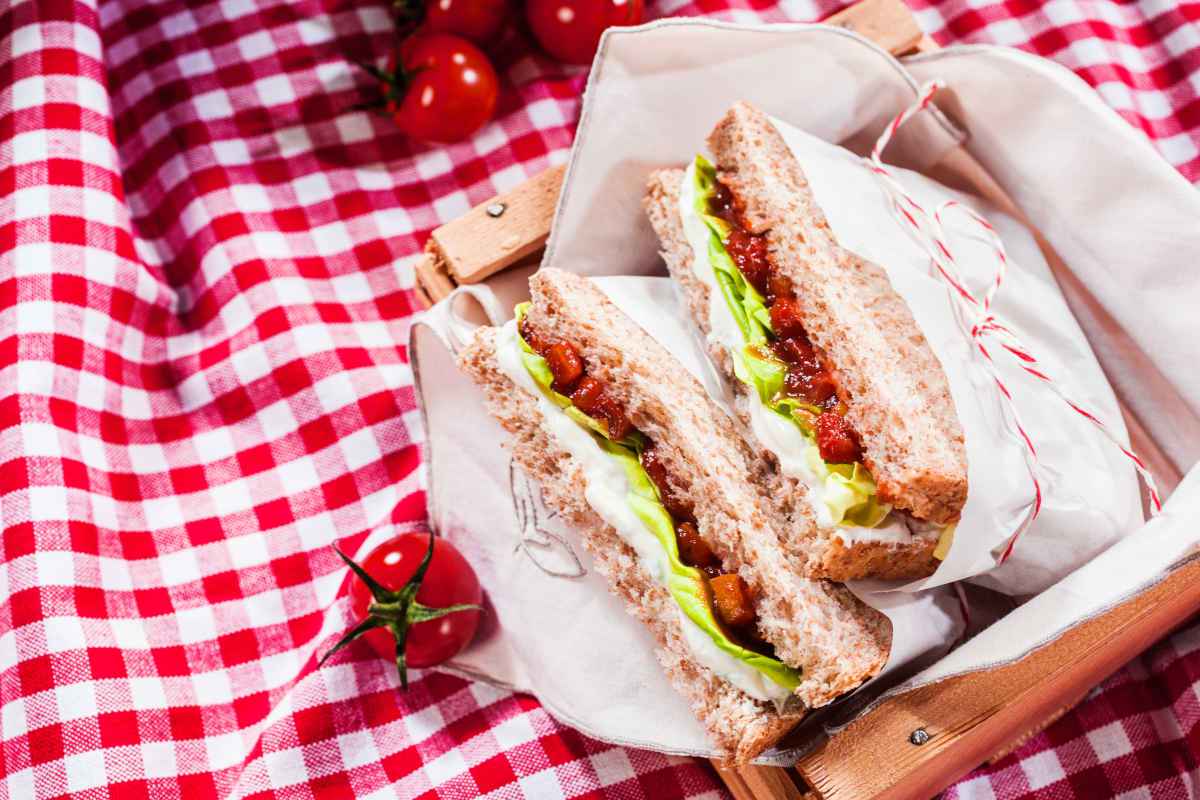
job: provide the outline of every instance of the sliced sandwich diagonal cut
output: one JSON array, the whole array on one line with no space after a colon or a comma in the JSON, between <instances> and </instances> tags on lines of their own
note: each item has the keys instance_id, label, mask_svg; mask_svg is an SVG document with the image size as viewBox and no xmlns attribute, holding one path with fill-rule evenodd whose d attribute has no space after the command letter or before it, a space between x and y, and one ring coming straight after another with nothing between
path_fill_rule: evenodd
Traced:
<instances>
[{"instance_id":1,"label":"sliced sandwich diagonal cut","mask_svg":"<svg viewBox=\"0 0 1200 800\"><path fill-rule=\"evenodd\" d=\"M749 104L738 103L719 121L707 140L715 164L700 155L685 169L660 170L651 174L644 203L670 273L680 286L713 359L734 387L743 435L774 464L784 509L792 522L781 527L787 551L807 574L842 580L872 577L894 579L923 577L933 572L948 546L968 493L963 433L943 368L883 269L840 247L797 161L767 116Z\"/></svg>"},{"instance_id":2,"label":"sliced sandwich diagonal cut","mask_svg":"<svg viewBox=\"0 0 1200 800\"><path fill-rule=\"evenodd\" d=\"M710 400L696 379L586 278L547 268L530 279L532 302L518 307L517 318L500 327L481 327L459 357L459 365L483 390L489 411L511 435L512 458L540 485L545 503L577 529L596 566L631 613L653 631L659 660L673 686L682 693L724 757L745 762L778 740L808 708L822 705L874 676L888 659L891 627L883 615L860 602L843 585L802 577L781 548L753 470L754 456L735 434L731 420Z\"/></svg>"}]
</instances>

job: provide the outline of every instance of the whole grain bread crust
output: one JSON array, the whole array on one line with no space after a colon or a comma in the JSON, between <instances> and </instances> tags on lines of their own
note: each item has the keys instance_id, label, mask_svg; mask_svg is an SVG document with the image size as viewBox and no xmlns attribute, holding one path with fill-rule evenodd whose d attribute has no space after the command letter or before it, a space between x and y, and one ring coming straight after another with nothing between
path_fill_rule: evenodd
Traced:
<instances>
[{"instance_id":1,"label":"whole grain bread crust","mask_svg":"<svg viewBox=\"0 0 1200 800\"><path fill-rule=\"evenodd\" d=\"M956 522L967 495L967 470L963 434L944 371L901 297L893 289L883 269L840 247L811 191L803 171L776 129L762 112L747 103L737 103L717 124L707 140L721 180L730 190L742 211L743 221L752 232L766 235L770 260L796 285L804 326L811 340L826 352L836 368L835 375L849 407L847 417L864 442L864 462L876 480L880 498L923 519L941 523Z\"/></svg>"},{"instance_id":2,"label":"whole grain bread crust","mask_svg":"<svg viewBox=\"0 0 1200 800\"><path fill-rule=\"evenodd\" d=\"M910 580L928 576L935 570L938 563L933 554L939 539L936 535L916 535L909 542L899 543L888 541L854 541L847 543L835 536L830 536L820 551L820 561L815 571L834 580L845 581L867 578L875 578L883 580Z\"/></svg>"},{"instance_id":3,"label":"whole grain bread crust","mask_svg":"<svg viewBox=\"0 0 1200 800\"><path fill-rule=\"evenodd\" d=\"M710 357L726 375L734 390L734 407L741 423L739 433L772 468L758 471L771 496L780 499L775 508L775 524L788 555L804 574L839 581L867 578L894 579L914 579L932 574L937 563L932 554L937 538L917 537L903 543L856 539L847 544L831 530L819 529L807 498L808 489L801 481L780 473L775 455L757 442L750 430L750 405L753 401L745 385L734 378L732 362L723 345L707 337L711 331L709 317L710 289L694 275L692 249L684 233L679 206L680 187L684 178L684 170L667 169L653 172L649 179L643 205L660 242L662 256L672 277L680 286L694 320L705 337Z\"/></svg>"}]
</instances>

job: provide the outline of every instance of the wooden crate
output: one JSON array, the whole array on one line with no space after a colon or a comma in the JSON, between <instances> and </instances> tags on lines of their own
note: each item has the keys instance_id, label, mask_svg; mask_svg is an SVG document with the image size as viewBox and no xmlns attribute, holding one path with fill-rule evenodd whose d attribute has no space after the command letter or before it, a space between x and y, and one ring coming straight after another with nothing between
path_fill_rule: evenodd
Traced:
<instances>
[{"instance_id":1,"label":"wooden crate","mask_svg":"<svg viewBox=\"0 0 1200 800\"><path fill-rule=\"evenodd\" d=\"M1168 574L1158 585L1079 626L1013 664L939 682L890 698L809 753L792 769L762 767L728 768L716 763L717 771L737 800L912 800L933 796L975 766L1006 754L1074 706L1093 686L1200 610L1200 562L1193 561ZM446 296L459 284L478 282L501 270L537 260L548 236L565 169L555 166L435 230L416 269L418 295L427 305ZM862 0L825 21L855 31L898 56L937 48L900 0ZM1037 230L965 148L958 147L927 171L931 176L975 192ZM1126 421L1133 444L1150 466L1165 493L1182 478L1126 408ZM1036 238L1056 275L1070 274L1061 259L1041 236ZM909 737L920 728L929 735L922 745L913 744Z\"/></svg>"}]
</instances>

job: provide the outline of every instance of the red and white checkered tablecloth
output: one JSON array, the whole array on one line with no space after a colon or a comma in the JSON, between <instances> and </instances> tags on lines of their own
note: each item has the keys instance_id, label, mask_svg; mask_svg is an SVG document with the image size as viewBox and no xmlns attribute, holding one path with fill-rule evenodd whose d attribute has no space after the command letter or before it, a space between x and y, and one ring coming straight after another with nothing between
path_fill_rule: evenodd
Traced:
<instances>
[{"instance_id":1,"label":"red and white checkered tablecloth","mask_svg":"<svg viewBox=\"0 0 1200 800\"><path fill-rule=\"evenodd\" d=\"M585 74L540 57L517 29L494 50L504 82L497 118L471 141L442 149L412 145L383 117L351 110L367 81L345 56L386 53L391 23L383 0L46 0L11 0L0 9L0 795L13 798L587 797L716 797L724 791L708 764L600 744L554 722L533 700L432 672L418 673L408 694L397 692L395 669L357 646L319 670L315 660L347 622L341 591L348 577L330 545L355 552L423 519L424 498L417 472L421 434L404 343L414 309L412 260L432 228L568 156ZM1020 46L1066 64L1088 80L1192 182L1200 179L1200 2L917 2L919 20L941 42L992 42ZM948 793L955 798L1186 797L1200 781L1200 629L1188 630L1155 647L1017 753L970 776ZM756 0L663 0L651 14L704 14L736 20L814 20L838 9L837 1L768 6Z\"/></svg>"}]
</instances>

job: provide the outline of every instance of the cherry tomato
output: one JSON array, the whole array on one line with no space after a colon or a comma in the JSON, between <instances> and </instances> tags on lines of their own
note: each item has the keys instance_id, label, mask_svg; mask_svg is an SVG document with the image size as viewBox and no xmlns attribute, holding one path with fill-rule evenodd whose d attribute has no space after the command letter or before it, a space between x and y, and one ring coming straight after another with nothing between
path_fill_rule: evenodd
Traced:
<instances>
[{"instance_id":1,"label":"cherry tomato","mask_svg":"<svg viewBox=\"0 0 1200 800\"><path fill-rule=\"evenodd\" d=\"M391 625L407 628L404 665L400 665L402 685L408 686L404 666L423 668L444 662L463 650L473 638L479 622L482 591L474 570L454 546L445 540L425 533L406 533L395 537L372 550L360 566L341 555L357 574L350 591L351 606L357 625L371 618L383 623L359 633L353 630L325 655L322 661L360 635L384 658L396 661L396 640ZM414 581L414 575L428 554L429 562L410 604L403 599L403 590ZM362 577L363 573L377 584L373 589Z\"/></svg>"},{"instance_id":2,"label":"cherry tomato","mask_svg":"<svg viewBox=\"0 0 1200 800\"><path fill-rule=\"evenodd\" d=\"M402 131L415 139L434 142L454 142L470 136L490 119L495 109L499 87L497 75L486 55L466 39L448 34L410 36L399 49L383 78L388 99L387 108Z\"/></svg>"},{"instance_id":3,"label":"cherry tomato","mask_svg":"<svg viewBox=\"0 0 1200 800\"><path fill-rule=\"evenodd\" d=\"M527 0L525 10L528 23L542 48L553 57L564 62L578 64L590 64L598 46L603 31L609 27L640 24L643 17L643 0Z\"/></svg>"},{"instance_id":4,"label":"cherry tomato","mask_svg":"<svg viewBox=\"0 0 1200 800\"><path fill-rule=\"evenodd\" d=\"M492 44L498 37L505 25L510 11L507 0L430 0L426 3L424 22L422 29L431 33L445 33L461 36L481 46Z\"/></svg>"}]
</instances>

